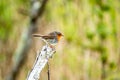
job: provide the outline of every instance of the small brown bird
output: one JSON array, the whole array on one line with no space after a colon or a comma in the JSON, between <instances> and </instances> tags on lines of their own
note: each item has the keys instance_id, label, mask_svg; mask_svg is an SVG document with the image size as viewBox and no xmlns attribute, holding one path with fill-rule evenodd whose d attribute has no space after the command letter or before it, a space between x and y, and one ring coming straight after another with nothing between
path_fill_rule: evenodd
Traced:
<instances>
[{"instance_id":1,"label":"small brown bird","mask_svg":"<svg viewBox=\"0 0 120 80\"><path fill-rule=\"evenodd\" d=\"M62 36L63 36L63 34L57 31L54 31L52 32L47 35L34 34L32 35L35 37L41 37L42 39L45 43L53 46L57 44Z\"/></svg>"}]
</instances>

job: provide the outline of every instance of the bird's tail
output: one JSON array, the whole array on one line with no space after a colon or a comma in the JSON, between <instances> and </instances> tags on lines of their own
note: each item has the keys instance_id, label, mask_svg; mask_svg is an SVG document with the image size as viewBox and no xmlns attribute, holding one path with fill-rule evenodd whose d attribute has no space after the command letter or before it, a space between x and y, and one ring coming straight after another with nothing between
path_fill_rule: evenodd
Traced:
<instances>
[{"instance_id":1,"label":"bird's tail","mask_svg":"<svg viewBox=\"0 0 120 80\"><path fill-rule=\"evenodd\" d=\"M38 34L33 34L33 37L44 37L42 35Z\"/></svg>"},{"instance_id":2,"label":"bird's tail","mask_svg":"<svg viewBox=\"0 0 120 80\"><path fill-rule=\"evenodd\" d=\"M48 46L49 44L45 38L47 37L40 34L34 34L31 36L36 37L40 37Z\"/></svg>"}]
</instances>

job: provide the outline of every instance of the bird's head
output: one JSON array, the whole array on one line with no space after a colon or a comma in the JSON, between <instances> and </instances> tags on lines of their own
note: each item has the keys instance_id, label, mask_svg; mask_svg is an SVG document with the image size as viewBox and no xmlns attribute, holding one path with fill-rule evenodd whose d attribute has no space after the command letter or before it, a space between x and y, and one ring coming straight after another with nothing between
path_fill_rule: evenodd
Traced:
<instances>
[{"instance_id":1,"label":"bird's head","mask_svg":"<svg viewBox=\"0 0 120 80\"><path fill-rule=\"evenodd\" d=\"M60 32L55 31L56 37L57 35L58 40L60 40L60 38L64 35Z\"/></svg>"}]
</instances>

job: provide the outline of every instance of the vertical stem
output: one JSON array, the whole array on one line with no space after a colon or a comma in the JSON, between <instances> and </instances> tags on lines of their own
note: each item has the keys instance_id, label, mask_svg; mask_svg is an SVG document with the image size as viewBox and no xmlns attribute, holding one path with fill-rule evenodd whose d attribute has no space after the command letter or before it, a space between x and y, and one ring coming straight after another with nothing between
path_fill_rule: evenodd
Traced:
<instances>
[{"instance_id":1,"label":"vertical stem","mask_svg":"<svg viewBox=\"0 0 120 80\"><path fill-rule=\"evenodd\" d=\"M47 62L48 70L47 74L48 72L48 80L50 80L50 73L49 62Z\"/></svg>"},{"instance_id":2,"label":"vertical stem","mask_svg":"<svg viewBox=\"0 0 120 80\"><path fill-rule=\"evenodd\" d=\"M104 80L106 77L105 65L105 63L106 62L102 61L102 71L101 80Z\"/></svg>"},{"instance_id":3,"label":"vertical stem","mask_svg":"<svg viewBox=\"0 0 120 80\"><path fill-rule=\"evenodd\" d=\"M105 44L105 40L101 38L101 45L100 45L102 49L101 50L100 52L101 56L100 54L101 58L101 72L102 70L101 76L101 80L105 80L107 72L106 74L106 67L107 63L106 65L107 59L107 54L105 49L104 51Z\"/></svg>"},{"instance_id":4,"label":"vertical stem","mask_svg":"<svg viewBox=\"0 0 120 80\"><path fill-rule=\"evenodd\" d=\"M117 48L118 58L118 70L120 70L120 29L119 24L120 26L119 20L120 22L120 16L117 15L120 14L120 12L118 11L115 12L117 13L116 16L117 16L116 19L116 31L117 37L116 35L117 39L117 42L116 40L117 44ZM116 1L118 2L116 3L118 8L120 8L119 4L120 2Z\"/></svg>"},{"instance_id":5,"label":"vertical stem","mask_svg":"<svg viewBox=\"0 0 120 80\"><path fill-rule=\"evenodd\" d=\"M90 54L90 50L87 50L83 53L85 53L84 57L85 55L84 60L84 80L89 80L90 78L88 74L89 64Z\"/></svg>"}]
</instances>

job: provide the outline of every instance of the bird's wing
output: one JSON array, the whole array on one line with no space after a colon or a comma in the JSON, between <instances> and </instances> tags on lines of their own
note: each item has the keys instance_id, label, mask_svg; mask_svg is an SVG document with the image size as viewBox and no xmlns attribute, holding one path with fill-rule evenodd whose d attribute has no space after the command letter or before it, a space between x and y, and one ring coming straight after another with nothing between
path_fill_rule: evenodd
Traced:
<instances>
[{"instance_id":1,"label":"bird's wing","mask_svg":"<svg viewBox=\"0 0 120 80\"><path fill-rule=\"evenodd\" d=\"M47 39L54 39L55 37L56 36L52 36L46 35L48 36L41 36L42 38Z\"/></svg>"},{"instance_id":2,"label":"bird's wing","mask_svg":"<svg viewBox=\"0 0 120 80\"><path fill-rule=\"evenodd\" d=\"M45 35L45 36L38 34L33 34L34 37L40 37L44 39L54 39L55 37L56 36L50 35Z\"/></svg>"}]
</instances>

